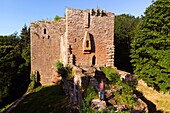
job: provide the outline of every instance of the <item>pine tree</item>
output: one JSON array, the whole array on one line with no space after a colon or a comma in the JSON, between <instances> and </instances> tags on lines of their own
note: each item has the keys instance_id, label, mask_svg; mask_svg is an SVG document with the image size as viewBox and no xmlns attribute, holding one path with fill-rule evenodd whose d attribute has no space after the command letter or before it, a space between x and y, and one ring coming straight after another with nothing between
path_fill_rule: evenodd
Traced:
<instances>
[{"instance_id":1,"label":"pine tree","mask_svg":"<svg viewBox=\"0 0 170 113\"><path fill-rule=\"evenodd\" d=\"M155 0L157 1L153 1L152 5L150 6L146 9L145 14L142 18L141 24L139 25L139 29L136 35L133 40L132 44L131 45L132 49L131 50L131 58L132 58L131 62L133 63L134 69L135 74L139 75L139 77L146 81L148 85L153 87L158 90L164 91L165 92L169 92L170 90L170 20L170 0Z\"/></svg>"},{"instance_id":2,"label":"pine tree","mask_svg":"<svg viewBox=\"0 0 170 113\"><path fill-rule=\"evenodd\" d=\"M28 27L25 25L24 26L22 29L20 36L21 40L20 41L20 47L22 51L22 58L24 58L24 61L25 59L27 65L30 65L30 28L26 28Z\"/></svg>"}]
</instances>

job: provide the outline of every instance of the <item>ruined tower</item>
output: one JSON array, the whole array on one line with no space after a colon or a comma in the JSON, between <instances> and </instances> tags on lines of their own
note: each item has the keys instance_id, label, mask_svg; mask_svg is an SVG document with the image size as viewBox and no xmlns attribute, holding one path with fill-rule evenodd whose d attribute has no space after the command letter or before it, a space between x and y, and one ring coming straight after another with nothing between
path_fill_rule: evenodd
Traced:
<instances>
[{"instance_id":1,"label":"ruined tower","mask_svg":"<svg viewBox=\"0 0 170 113\"><path fill-rule=\"evenodd\" d=\"M58 22L50 21L39 21L31 23L30 30L31 28L31 71L33 72L38 71L40 75L40 81L42 85L51 84L52 78L56 72L56 68L55 63L56 65L57 60L61 60L64 65L75 65L80 67L87 66L93 66L97 67L104 66L114 66L114 14L112 13L97 9L97 10L92 9L90 10L80 10L68 8L66 10L66 16Z\"/></svg>"}]
</instances>

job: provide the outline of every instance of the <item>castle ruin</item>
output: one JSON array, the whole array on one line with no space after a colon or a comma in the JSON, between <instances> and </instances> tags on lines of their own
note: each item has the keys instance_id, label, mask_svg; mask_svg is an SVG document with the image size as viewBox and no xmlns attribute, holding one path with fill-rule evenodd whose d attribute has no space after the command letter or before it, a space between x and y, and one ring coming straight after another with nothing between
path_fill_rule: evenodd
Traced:
<instances>
[{"instance_id":1,"label":"castle ruin","mask_svg":"<svg viewBox=\"0 0 170 113\"><path fill-rule=\"evenodd\" d=\"M97 9L97 10L92 9L90 10L82 10L67 8L65 17L56 22L57 21L42 21L32 22L30 26L31 44L31 72L39 72L40 76L40 81L42 85L47 85L52 83L53 75L57 74L56 73L56 63L59 59L65 65L75 65L79 67L88 66L93 66L97 67L104 66L114 66L114 14L112 13Z\"/></svg>"}]
</instances>

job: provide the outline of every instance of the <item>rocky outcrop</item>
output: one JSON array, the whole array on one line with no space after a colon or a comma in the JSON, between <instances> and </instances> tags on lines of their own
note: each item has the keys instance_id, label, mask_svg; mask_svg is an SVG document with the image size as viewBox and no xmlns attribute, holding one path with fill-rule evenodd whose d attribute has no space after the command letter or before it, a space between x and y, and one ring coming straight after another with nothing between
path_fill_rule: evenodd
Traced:
<instances>
[{"instance_id":1,"label":"rocky outcrop","mask_svg":"<svg viewBox=\"0 0 170 113\"><path fill-rule=\"evenodd\" d=\"M107 102L103 101L99 100L101 99L93 99L91 102L91 107L96 110L99 111L106 110L106 106L107 108L106 103Z\"/></svg>"},{"instance_id":2,"label":"rocky outcrop","mask_svg":"<svg viewBox=\"0 0 170 113\"><path fill-rule=\"evenodd\" d=\"M52 83L55 83L56 84L60 82L62 78L60 74L56 73L53 75Z\"/></svg>"},{"instance_id":3,"label":"rocky outcrop","mask_svg":"<svg viewBox=\"0 0 170 113\"><path fill-rule=\"evenodd\" d=\"M133 106L133 108L132 113L139 113L144 112L148 112L147 104L140 99L141 98L136 98L136 101L140 104Z\"/></svg>"},{"instance_id":4,"label":"rocky outcrop","mask_svg":"<svg viewBox=\"0 0 170 113\"><path fill-rule=\"evenodd\" d=\"M118 71L120 75L120 79L126 83L130 86L132 87L136 87L136 86L138 83L137 76L133 74L123 71L118 70Z\"/></svg>"},{"instance_id":5,"label":"rocky outcrop","mask_svg":"<svg viewBox=\"0 0 170 113\"><path fill-rule=\"evenodd\" d=\"M70 102L72 103L73 107L74 108L79 109L83 98L82 93L81 91L86 88L89 84L95 87L96 91L100 92L99 91L99 83L98 81L102 80L96 78L101 78L97 75L96 74L101 70L98 70L93 67L88 67L80 68L76 66L73 66L73 70L74 76L72 79L66 79L64 82L64 86L66 94L70 97ZM106 85L105 96L105 101L102 101L98 98L92 99L91 102L91 107L96 110L98 111L102 111L103 110L109 112L111 112L126 111L130 109L124 104L118 104L115 98L114 92L119 92L124 88L121 86L119 86L111 84L110 85ZM134 106L130 110L134 113L143 112L149 111L147 109L147 104L141 100L141 99L134 95L138 104ZM129 83L135 82L136 84L136 77L132 74L126 72L120 71L121 75L122 81L126 82L128 85L132 85ZM100 74L102 74L101 72ZM104 76L100 76L102 77ZM111 108L113 109L110 109Z\"/></svg>"},{"instance_id":6,"label":"rocky outcrop","mask_svg":"<svg viewBox=\"0 0 170 113\"><path fill-rule=\"evenodd\" d=\"M94 67L88 67L90 66L86 67L88 66L83 66L82 69L84 74L88 76L93 77L95 76L96 68Z\"/></svg>"},{"instance_id":7,"label":"rocky outcrop","mask_svg":"<svg viewBox=\"0 0 170 113\"><path fill-rule=\"evenodd\" d=\"M87 68L83 69L76 66L73 66L72 70L73 69L74 78L73 79L67 78L64 80L63 79L64 84L63 86L65 93L69 96L70 100L71 104L72 102L73 107L80 107L82 100L82 89L86 88L90 83L90 78L92 78L92 76L96 75L94 74L95 72L94 68ZM95 81L91 82L91 83L95 84L94 83L97 81L93 82ZM85 70L87 71L84 71ZM97 85L96 86L97 88Z\"/></svg>"}]
</instances>

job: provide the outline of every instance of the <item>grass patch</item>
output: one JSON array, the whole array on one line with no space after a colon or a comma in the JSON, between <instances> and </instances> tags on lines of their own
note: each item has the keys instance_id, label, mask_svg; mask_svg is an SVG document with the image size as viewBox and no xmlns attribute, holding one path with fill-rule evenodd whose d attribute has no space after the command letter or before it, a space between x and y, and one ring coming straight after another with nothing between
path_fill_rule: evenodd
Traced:
<instances>
[{"instance_id":1,"label":"grass patch","mask_svg":"<svg viewBox=\"0 0 170 113\"><path fill-rule=\"evenodd\" d=\"M170 94L163 94L156 91L151 88L148 87L143 85L144 84L139 83L137 87L137 90L141 92L142 92L145 97L146 98L156 105L156 109L162 111L166 113L170 113Z\"/></svg>"},{"instance_id":2,"label":"grass patch","mask_svg":"<svg viewBox=\"0 0 170 113\"><path fill-rule=\"evenodd\" d=\"M7 105L6 106L1 109L0 108L0 113L2 113L8 109L13 103Z\"/></svg>"},{"instance_id":3,"label":"grass patch","mask_svg":"<svg viewBox=\"0 0 170 113\"><path fill-rule=\"evenodd\" d=\"M114 97L117 103L118 104L122 105L126 105L129 109L134 108L132 107L138 104L135 99L133 92L133 90L129 85L128 87L125 83L123 86L123 82L121 86L123 87L122 90L118 91L114 93L115 97Z\"/></svg>"},{"instance_id":4,"label":"grass patch","mask_svg":"<svg viewBox=\"0 0 170 113\"><path fill-rule=\"evenodd\" d=\"M101 70L105 75L108 80L115 84L116 83L119 81L120 81L120 76L116 70L115 70L111 67L100 67Z\"/></svg>"},{"instance_id":5,"label":"grass patch","mask_svg":"<svg viewBox=\"0 0 170 113\"><path fill-rule=\"evenodd\" d=\"M61 85L52 85L54 86L38 87L39 88L35 89L35 92L28 94L22 102L14 109L9 113L57 113L55 112L61 113L65 113L69 111L70 109L69 99L67 98L62 90Z\"/></svg>"}]
</instances>

